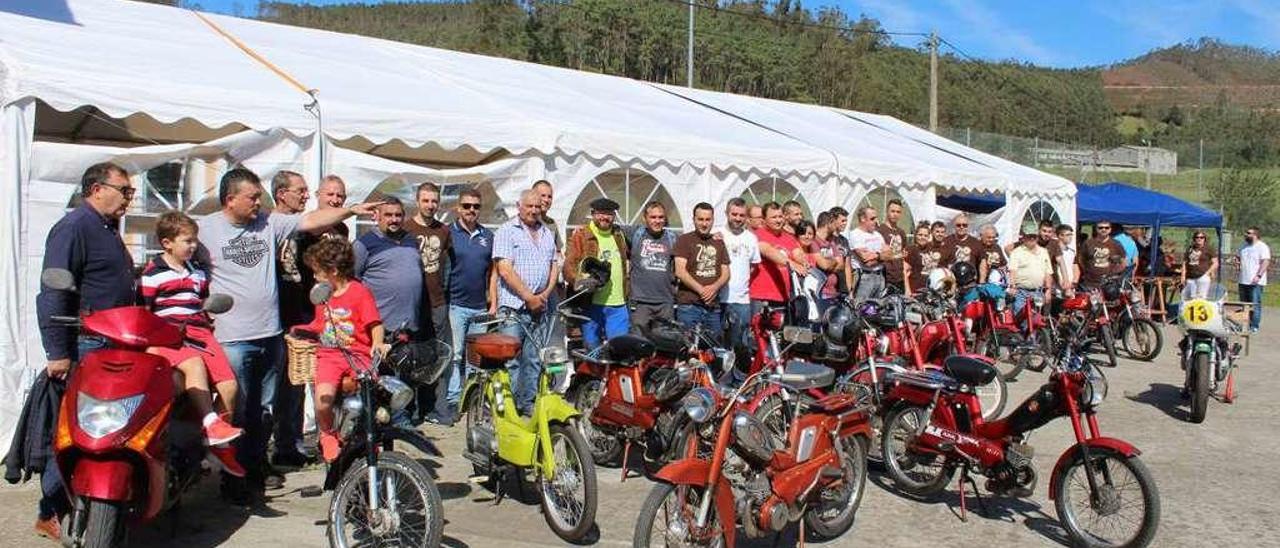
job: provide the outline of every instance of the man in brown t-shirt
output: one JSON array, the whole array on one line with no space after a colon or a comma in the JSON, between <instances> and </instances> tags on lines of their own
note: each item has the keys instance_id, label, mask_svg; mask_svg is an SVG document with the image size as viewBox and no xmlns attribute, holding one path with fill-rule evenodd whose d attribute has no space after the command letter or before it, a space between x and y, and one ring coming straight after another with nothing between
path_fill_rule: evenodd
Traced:
<instances>
[{"instance_id":1,"label":"man in brown t-shirt","mask_svg":"<svg viewBox=\"0 0 1280 548\"><path fill-rule=\"evenodd\" d=\"M969 234L970 221L967 214L960 213L953 220L954 233L946 239L946 244L954 250L954 262L967 262L973 266L976 272L979 268L983 250L980 241Z\"/></svg>"},{"instance_id":2,"label":"man in brown t-shirt","mask_svg":"<svg viewBox=\"0 0 1280 548\"><path fill-rule=\"evenodd\" d=\"M716 345L720 344L722 332L719 309L718 291L730 280L729 255L722 239L713 236L711 230L714 220L714 209L710 204L703 202L694 206L694 231L681 236L676 240L673 250L675 274L679 282L676 294L676 319L689 330L696 325L702 325L704 332Z\"/></svg>"},{"instance_id":3,"label":"man in brown t-shirt","mask_svg":"<svg viewBox=\"0 0 1280 548\"><path fill-rule=\"evenodd\" d=\"M1084 287L1090 289L1099 287L1105 277L1122 273L1125 267L1125 254L1123 248L1111 238L1112 224L1108 221L1100 221L1095 226L1095 237L1085 241L1077 255L1077 259L1081 272L1079 284Z\"/></svg>"},{"instance_id":4,"label":"man in brown t-shirt","mask_svg":"<svg viewBox=\"0 0 1280 548\"><path fill-rule=\"evenodd\" d=\"M982 251L980 256L979 273L979 279L981 283L992 283L1000 285L1004 285L1006 281L1007 254L998 244L998 232L993 225L987 224L980 229L980 240Z\"/></svg>"},{"instance_id":5,"label":"man in brown t-shirt","mask_svg":"<svg viewBox=\"0 0 1280 548\"><path fill-rule=\"evenodd\" d=\"M404 222L404 230L418 237L424 281L423 304L424 312L419 318L426 318L429 312L430 322L420 321L420 339L435 338L442 340L451 340L444 280L447 269L445 264L451 243L449 226L436 219L440 203L440 188L432 182L424 182L417 188L416 195L418 210L413 217ZM435 408L425 420L437 423L450 423L453 412L448 409L446 394L447 383L437 383L435 390Z\"/></svg>"},{"instance_id":6,"label":"man in brown t-shirt","mask_svg":"<svg viewBox=\"0 0 1280 548\"><path fill-rule=\"evenodd\" d=\"M898 226L905 208L900 200L895 198L888 201L886 208L886 220L877 229L885 240L886 250L880 258L885 267L885 277L887 286L899 292L904 292L904 259L906 255L906 233Z\"/></svg>"}]
</instances>

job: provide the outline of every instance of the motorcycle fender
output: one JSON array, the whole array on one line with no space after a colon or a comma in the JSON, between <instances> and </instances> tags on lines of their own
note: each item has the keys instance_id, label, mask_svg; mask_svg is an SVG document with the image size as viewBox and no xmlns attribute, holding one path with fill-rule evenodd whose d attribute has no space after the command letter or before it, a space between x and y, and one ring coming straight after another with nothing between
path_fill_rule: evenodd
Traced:
<instances>
[{"instance_id":1,"label":"motorcycle fender","mask_svg":"<svg viewBox=\"0 0 1280 548\"><path fill-rule=\"evenodd\" d=\"M1141 451L1131 444L1119 439L1107 437L1097 437L1082 442L1091 449L1103 449L1113 451L1127 457L1132 457L1140 455ZM1056 479L1068 463L1081 449L1081 444L1076 444L1065 451L1057 461L1050 476L1051 482ZM1055 497L1051 488L1049 495L1051 499Z\"/></svg>"},{"instance_id":2,"label":"motorcycle fender","mask_svg":"<svg viewBox=\"0 0 1280 548\"><path fill-rule=\"evenodd\" d=\"M548 478L553 478L555 470L555 461L551 443L550 428L551 423L567 423L578 417L582 414L559 394L549 393L538 396L534 404L533 421L537 424L539 453L537 457L541 460L544 475Z\"/></svg>"},{"instance_id":3,"label":"motorcycle fender","mask_svg":"<svg viewBox=\"0 0 1280 548\"><path fill-rule=\"evenodd\" d=\"M76 462L70 484L71 491L74 495L88 498L120 502L128 502L132 497L133 467L130 462L118 460L96 460L86 457Z\"/></svg>"},{"instance_id":4,"label":"motorcycle fender","mask_svg":"<svg viewBox=\"0 0 1280 548\"><path fill-rule=\"evenodd\" d=\"M390 440L401 441L414 447L424 454L435 457L443 457L442 452L437 448L435 444L418 431L401 428L389 428L382 433L383 440Z\"/></svg>"},{"instance_id":5,"label":"motorcycle fender","mask_svg":"<svg viewBox=\"0 0 1280 548\"><path fill-rule=\"evenodd\" d=\"M710 470L710 461L694 458L686 458L674 461L660 469L655 475L656 479L676 485L686 485L700 487L706 486ZM727 480L722 475L717 482L713 501L725 534L726 546L732 548L735 544L735 537L737 521L735 503L731 489Z\"/></svg>"}]
</instances>

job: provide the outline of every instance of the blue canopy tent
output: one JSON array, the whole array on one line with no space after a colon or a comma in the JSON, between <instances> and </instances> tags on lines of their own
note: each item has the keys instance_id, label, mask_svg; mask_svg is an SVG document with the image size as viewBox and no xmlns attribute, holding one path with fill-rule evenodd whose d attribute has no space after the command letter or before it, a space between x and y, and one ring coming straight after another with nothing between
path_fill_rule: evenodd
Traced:
<instances>
[{"instance_id":1,"label":"blue canopy tent","mask_svg":"<svg viewBox=\"0 0 1280 548\"><path fill-rule=\"evenodd\" d=\"M1162 227L1169 226L1177 227L1214 228L1218 236L1218 253L1221 258L1223 218L1221 214L1165 194L1116 182L1095 185L1077 184L1077 222L1082 224L1109 221L1130 225L1151 226L1153 230L1153 239L1159 236ZM1157 259L1157 247L1152 245L1150 261L1153 266Z\"/></svg>"}]
</instances>

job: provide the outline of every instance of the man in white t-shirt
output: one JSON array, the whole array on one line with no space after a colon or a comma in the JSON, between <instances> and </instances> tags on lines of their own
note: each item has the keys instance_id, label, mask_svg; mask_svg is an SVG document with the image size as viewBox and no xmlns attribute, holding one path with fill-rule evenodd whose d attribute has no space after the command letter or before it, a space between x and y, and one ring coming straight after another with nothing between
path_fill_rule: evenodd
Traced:
<instances>
[{"instance_id":1,"label":"man in white t-shirt","mask_svg":"<svg viewBox=\"0 0 1280 548\"><path fill-rule=\"evenodd\" d=\"M1239 264L1239 291L1241 300L1254 304L1250 320L1250 331L1255 332L1259 330L1262 311L1262 301L1263 291L1267 283L1267 270L1271 261L1270 247L1262 240L1258 227L1254 226L1246 229L1245 240L1246 244L1239 250L1237 257Z\"/></svg>"},{"instance_id":2,"label":"man in white t-shirt","mask_svg":"<svg viewBox=\"0 0 1280 548\"><path fill-rule=\"evenodd\" d=\"M728 252L730 277L720 292L722 323L727 333L727 339L736 355L739 368L749 362L747 358L752 347L747 336L751 315L749 284L752 266L761 262L759 245L755 234L747 229L748 209L746 202L741 198L732 198L726 206L726 226L716 230L715 235L722 240Z\"/></svg>"},{"instance_id":3,"label":"man in white t-shirt","mask_svg":"<svg viewBox=\"0 0 1280 548\"><path fill-rule=\"evenodd\" d=\"M879 257L886 247L884 238L877 229L878 216L876 209L870 206L864 206L857 211L858 226L850 234L851 259L850 263L858 275L854 290L854 303L860 303L871 298L883 297L885 286L884 267Z\"/></svg>"}]
</instances>

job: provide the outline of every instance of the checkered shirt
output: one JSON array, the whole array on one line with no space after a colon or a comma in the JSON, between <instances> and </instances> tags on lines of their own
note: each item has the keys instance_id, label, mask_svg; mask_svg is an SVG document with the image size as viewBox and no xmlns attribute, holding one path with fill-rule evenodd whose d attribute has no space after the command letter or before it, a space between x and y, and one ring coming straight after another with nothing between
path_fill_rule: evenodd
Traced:
<instances>
[{"instance_id":1,"label":"checkered shirt","mask_svg":"<svg viewBox=\"0 0 1280 548\"><path fill-rule=\"evenodd\" d=\"M508 259L512 261L515 272L529 290L539 293L548 286L550 269L556 254L555 236L544 224L538 224L536 240L517 217L498 229L494 237L493 257L495 261L499 259ZM526 307L524 301L499 277L498 306L520 310Z\"/></svg>"}]
</instances>

